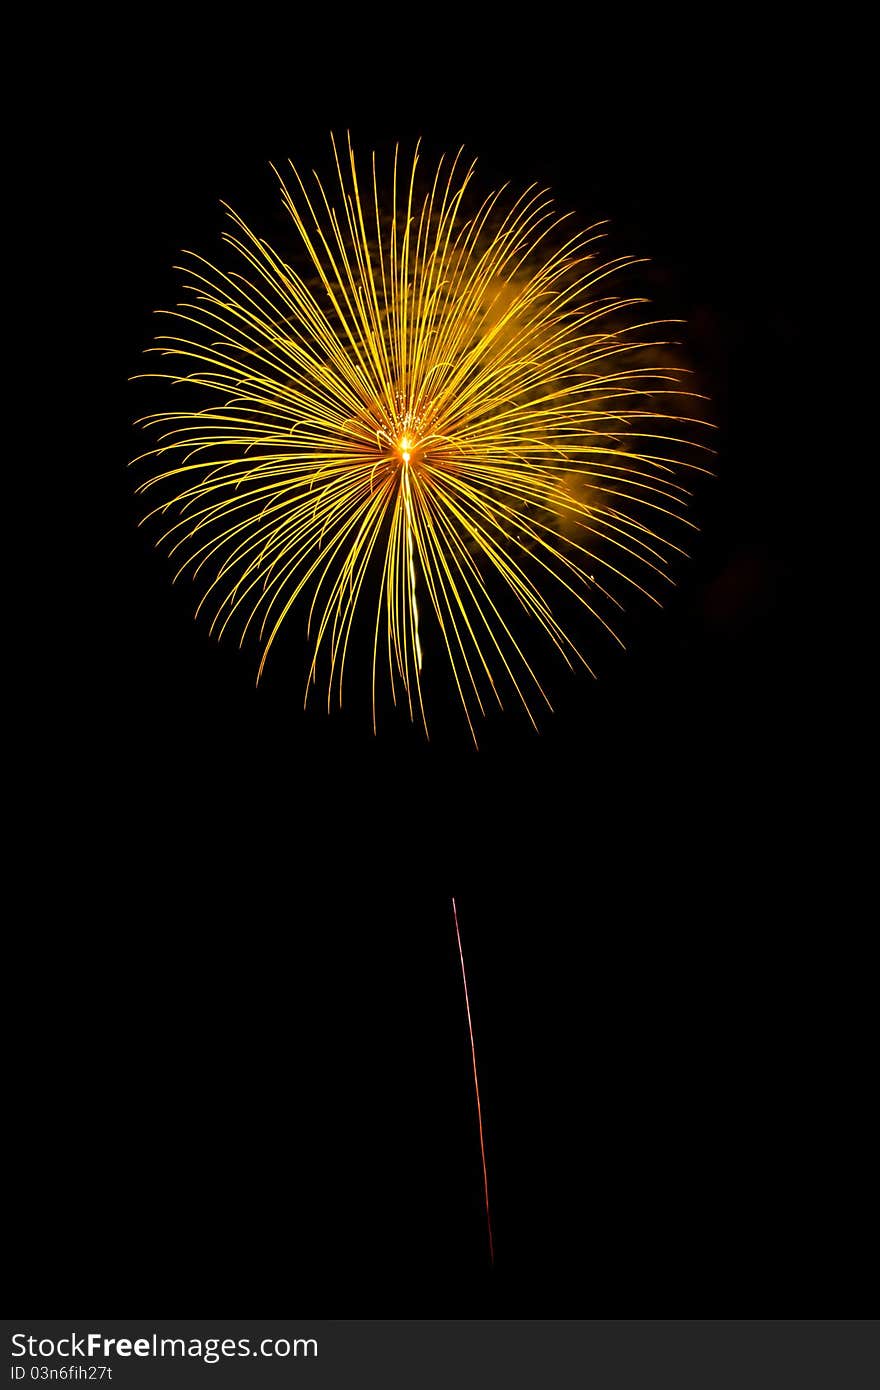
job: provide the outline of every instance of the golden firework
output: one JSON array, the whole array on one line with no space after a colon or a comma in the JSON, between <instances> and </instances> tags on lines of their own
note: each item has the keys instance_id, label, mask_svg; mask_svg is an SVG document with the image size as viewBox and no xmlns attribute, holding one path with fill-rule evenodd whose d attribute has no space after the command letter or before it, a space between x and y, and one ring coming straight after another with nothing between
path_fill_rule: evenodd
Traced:
<instances>
[{"instance_id":1,"label":"golden firework","mask_svg":"<svg viewBox=\"0 0 880 1390\"><path fill-rule=\"evenodd\" d=\"M173 371L152 374L200 390L192 406L146 417L161 435L148 454L157 467L140 489L170 489L150 514L177 517L161 537L204 586L218 636L233 622L263 641L259 673L293 605L307 612L311 655L305 699L325 662L328 705L339 698L355 620L371 634L373 725L380 667L387 667L392 695L426 725L422 667L444 657L474 737L476 714L512 690L534 723L535 702L550 703L535 670L527 630L540 631L570 666L581 661L579 611L616 637L610 617L629 588L653 599L676 554L688 495L693 407L681 414L680 398L689 396L654 323L633 320L642 299L609 293L609 279L634 262L632 257L601 258L601 225L568 234L547 192L533 185L516 198L504 187L478 201L460 155L422 182L418 147L406 172L395 150L389 191L381 191L375 154L364 180L349 142L343 153L332 142L338 193L334 202L317 175L309 188L292 165L289 182L279 179L293 243L286 259L227 208L233 227L224 238L238 262L225 270L187 252L187 300L170 313L176 324L152 349L173 359Z\"/></svg>"}]
</instances>

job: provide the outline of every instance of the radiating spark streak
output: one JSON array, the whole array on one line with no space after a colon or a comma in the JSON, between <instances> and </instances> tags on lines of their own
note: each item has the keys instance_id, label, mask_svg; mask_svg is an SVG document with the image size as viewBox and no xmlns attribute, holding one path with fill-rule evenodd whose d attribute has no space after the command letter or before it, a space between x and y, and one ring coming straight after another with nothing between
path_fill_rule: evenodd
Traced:
<instances>
[{"instance_id":1,"label":"radiating spark streak","mask_svg":"<svg viewBox=\"0 0 880 1390\"><path fill-rule=\"evenodd\" d=\"M201 602L218 637L231 624L262 642L258 679L290 610L303 611L310 648L305 698L328 666L327 699L339 698L351 635L373 620L372 667L373 728L377 727L377 666L385 653L391 697L427 728L422 667L442 655L475 743L475 718L512 691L535 726L534 705L552 708L526 629L537 629L566 665L592 668L581 648L583 617L613 637L626 594L653 600L681 555L689 473L705 472L705 446L693 438L700 413L656 319L633 317L643 298L613 293L607 283L635 262L626 256L601 257L602 224L575 231L535 184L516 197L505 186L480 198L473 193L474 163L441 160L423 182L418 147L408 168L395 149L390 189L381 190L374 155L369 180L359 177L354 152L332 143L337 191L316 176L309 187L294 167L280 188L292 246L274 249L231 210L225 242L238 262L225 268L186 252L184 295L152 349L169 367L150 374L196 393L184 409L166 409L141 421L160 432L145 456L156 465L138 490L159 492L151 517L165 519L163 536L178 570L205 584Z\"/></svg>"},{"instance_id":2,"label":"radiating spark streak","mask_svg":"<svg viewBox=\"0 0 880 1390\"><path fill-rule=\"evenodd\" d=\"M420 672L422 668L422 652L419 634L419 613L416 592L416 580L413 543L412 501L410 477L410 453L403 449L402 454L404 464L402 476L402 489L405 510L411 604L413 619L413 631L417 668ZM405 438L401 443L405 446L407 442Z\"/></svg>"},{"instance_id":3,"label":"radiating spark streak","mask_svg":"<svg viewBox=\"0 0 880 1390\"><path fill-rule=\"evenodd\" d=\"M481 1154L490 1261L494 1266L494 1248L489 1199L487 1170L479 1089L473 1027L470 1009L466 974L455 900L453 896L452 904L463 983L472 1059Z\"/></svg>"}]
</instances>

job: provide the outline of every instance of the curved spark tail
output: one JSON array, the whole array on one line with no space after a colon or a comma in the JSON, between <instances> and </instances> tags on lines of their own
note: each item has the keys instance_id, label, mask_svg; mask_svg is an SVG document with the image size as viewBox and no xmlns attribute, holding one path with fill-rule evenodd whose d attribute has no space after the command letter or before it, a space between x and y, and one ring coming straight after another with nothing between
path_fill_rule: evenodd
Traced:
<instances>
[{"instance_id":1,"label":"curved spark tail","mask_svg":"<svg viewBox=\"0 0 880 1390\"><path fill-rule=\"evenodd\" d=\"M453 896L452 905L463 982L466 1010L472 1057L478 1124L481 1152L490 1261L494 1267L494 1245L490 1211L486 1160L475 1049L474 1039L465 968L455 900Z\"/></svg>"}]
</instances>

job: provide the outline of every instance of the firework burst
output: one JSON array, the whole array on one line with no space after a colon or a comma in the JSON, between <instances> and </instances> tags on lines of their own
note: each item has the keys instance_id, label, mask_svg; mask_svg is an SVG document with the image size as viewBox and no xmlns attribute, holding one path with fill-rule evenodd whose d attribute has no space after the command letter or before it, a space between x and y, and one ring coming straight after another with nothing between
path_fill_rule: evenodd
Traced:
<instances>
[{"instance_id":1,"label":"firework burst","mask_svg":"<svg viewBox=\"0 0 880 1390\"><path fill-rule=\"evenodd\" d=\"M365 177L349 144L341 152L334 141L336 193L291 171L280 187L292 234L284 257L228 209L230 265L224 269L186 253L186 301L170 312L175 329L155 342L172 370L150 374L197 389L191 406L146 417L160 435L146 455L154 465L140 491L159 489L163 499L149 514L167 518L162 540L205 589L201 602L218 636L232 625L262 642L260 672L294 604L307 615L310 655L307 689L326 678L328 706L340 699L354 624L371 634L373 727L380 673L384 668L394 700L427 726L422 672L430 663L445 664L475 738L477 717L512 693L530 715L549 700L534 668L530 630L539 632L570 666L586 662L581 631L595 621L613 636L627 592L657 598L682 547L687 471L699 468L693 403L658 325L633 313L645 300L609 292L609 284L634 258L602 258L600 225L571 233L546 192L533 186L516 198L504 187L479 200L460 155L422 179L418 149L405 171L396 150L388 189L381 188L374 155Z\"/></svg>"}]
</instances>

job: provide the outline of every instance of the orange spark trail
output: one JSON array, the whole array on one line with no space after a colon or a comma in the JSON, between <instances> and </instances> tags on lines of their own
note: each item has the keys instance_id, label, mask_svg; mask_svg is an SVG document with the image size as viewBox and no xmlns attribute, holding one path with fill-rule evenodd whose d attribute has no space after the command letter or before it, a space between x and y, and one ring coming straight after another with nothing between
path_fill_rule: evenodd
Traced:
<instances>
[{"instance_id":1,"label":"orange spark trail","mask_svg":"<svg viewBox=\"0 0 880 1390\"><path fill-rule=\"evenodd\" d=\"M490 1260L494 1267L494 1248L489 1204L488 1183L484 1141L475 1049L465 967L455 901L453 896L452 903L455 926L463 980L467 1019L469 1031L472 1057L482 1164Z\"/></svg>"}]
</instances>

